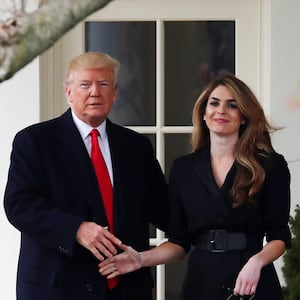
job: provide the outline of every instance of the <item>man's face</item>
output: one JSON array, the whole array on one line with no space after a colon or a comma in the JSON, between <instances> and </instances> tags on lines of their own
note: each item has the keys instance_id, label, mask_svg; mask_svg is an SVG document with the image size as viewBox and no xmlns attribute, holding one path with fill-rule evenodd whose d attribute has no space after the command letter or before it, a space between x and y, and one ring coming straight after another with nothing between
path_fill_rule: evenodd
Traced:
<instances>
[{"instance_id":1,"label":"man's face","mask_svg":"<svg viewBox=\"0 0 300 300\"><path fill-rule=\"evenodd\" d=\"M118 88L114 81L113 73L110 69L102 68L100 69L80 69L73 72L70 82L66 85L65 92L68 102L73 111L79 119L92 126L95 127L99 126L105 119L111 110L117 95Z\"/></svg>"}]
</instances>

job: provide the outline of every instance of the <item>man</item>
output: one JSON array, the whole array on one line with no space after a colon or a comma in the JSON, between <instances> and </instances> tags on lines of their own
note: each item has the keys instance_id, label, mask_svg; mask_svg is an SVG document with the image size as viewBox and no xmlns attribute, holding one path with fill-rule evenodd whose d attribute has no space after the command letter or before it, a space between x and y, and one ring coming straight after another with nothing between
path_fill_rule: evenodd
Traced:
<instances>
[{"instance_id":1,"label":"man","mask_svg":"<svg viewBox=\"0 0 300 300\"><path fill-rule=\"evenodd\" d=\"M140 250L149 249L149 221L164 231L168 220L168 210L165 180L148 139L138 133L112 123L107 117L117 97L117 76L120 63L106 54L90 52L77 56L70 62L65 83L65 92L70 108L61 116L52 120L33 125L19 132L14 139L4 203L8 219L21 233L21 244L17 278L17 300L26 300L151 300L152 281L149 269L145 269L120 277L113 287L108 287L107 279L99 273L98 262L117 253L116 247L121 241ZM91 158L93 147L98 147L98 140L108 172L108 180L113 186L113 221L110 222L104 201L105 197L101 186L102 180L98 179ZM100 134L94 145L90 134L92 129L97 129Z\"/></svg>"}]
</instances>

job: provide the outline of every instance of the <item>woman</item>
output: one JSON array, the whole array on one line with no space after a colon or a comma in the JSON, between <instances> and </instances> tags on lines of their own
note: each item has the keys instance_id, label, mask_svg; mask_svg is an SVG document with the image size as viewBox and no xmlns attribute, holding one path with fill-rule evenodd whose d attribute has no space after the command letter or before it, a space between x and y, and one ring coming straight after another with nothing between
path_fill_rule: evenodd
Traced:
<instances>
[{"instance_id":1,"label":"woman","mask_svg":"<svg viewBox=\"0 0 300 300\"><path fill-rule=\"evenodd\" d=\"M169 231L169 240L158 247L144 252L138 252L126 245L122 245L123 253L100 263L100 272L110 277L129 272L145 266L150 266L170 262L181 258L191 250L183 287L181 300L212 300L233 299L238 295L242 299L261 299L283 300L281 289L273 263L290 246L291 238L288 224L290 204L290 174L285 159L272 148L270 132L276 130L267 121L261 106L249 87L233 75L225 74L213 80L202 93L195 104L193 112L193 125L192 144L194 152L175 160L170 174L169 185L171 208L171 217Z\"/></svg>"}]
</instances>

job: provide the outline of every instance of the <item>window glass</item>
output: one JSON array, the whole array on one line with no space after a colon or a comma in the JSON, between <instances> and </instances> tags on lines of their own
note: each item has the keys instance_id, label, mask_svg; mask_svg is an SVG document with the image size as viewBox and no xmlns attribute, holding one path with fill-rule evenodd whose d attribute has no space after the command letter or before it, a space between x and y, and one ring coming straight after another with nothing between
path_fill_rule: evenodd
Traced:
<instances>
[{"instance_id":1,"label":"window glass","mask_svg":"<svg viewBox=\"0 0 300 300\"><path fill-rule=\"evenodd\" d=\"M128 22L124 21L120 22L108 21L110 22L85 22L85 51L94 51L105 52L118 59L121 63L121 67L119 75L119 91L117 100L110 114L110 119L122 125L133 126L140 126L155 125L156 95L156 27L155 22L150 21Z\"/></svg>"},{"instance_id":2,"label":"window glass","mask_svg":"<svg viewBox=\"0 0 300 300\"><path fill-rule=\"evenodd\" d=\"M191 135L186 133L174 133L170 134L166 134L165 137L165 154L166 158L165 159L166 164L165 166L167 179L169 176L170 169L171 167L174 159L182 155L184 155L191 152L191 146L190 141Z\"/></svg>"},{"instance_id":3,"label":"window glass","mask_svg":"<svg viewBox=\"0 0 300 300\"><path fill-rule=\"evenodd\" d=\"M192 125L191 114L194 103L202 90L211 79L222 72L228 72L235 73L235 21L168 21L164 23L165 31L165 114L165 124L169 126L175 125L179 126Z\"/></svg>"}]
</instances>

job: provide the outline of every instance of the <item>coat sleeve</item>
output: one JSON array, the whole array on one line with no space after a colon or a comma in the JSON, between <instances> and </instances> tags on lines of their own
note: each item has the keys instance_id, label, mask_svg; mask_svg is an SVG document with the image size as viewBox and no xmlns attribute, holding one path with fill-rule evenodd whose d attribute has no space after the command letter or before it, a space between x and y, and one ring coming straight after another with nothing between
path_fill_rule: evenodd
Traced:
<instances>
[{"instance_id":1,"label":"coat sleeve","mask_svg":"<svg viewBox=\"0 0 300 300\"><path fill-rule=\"evenodd\" d=\"M266 176L263 192L264 214L264 225L266 229L266 241L279 240L283 240L288 248L291 246L291 235L288 223L289 222L290 206L290 174L287 163L282 155L275 153L267 157L265 166Z\"/></svg>"},{"instance_id":2,"label":"coat sleeve","mask_svg":"<svg viewBox=\"0 0 300 300\"><path fill-rule=\"evenodd\" d=\"M23 234L46 246L67 254L71 255L75 242L76 231L83 219L68 213L53 203L58 202L63 199L55 199L55 202L50 199L48 192L49 185L45 162L42 158L45 154L37 138L27 129L17 134L13 142L10 165L4 199L4 206L8 220Z\"/></svg>"}]
</instances>

